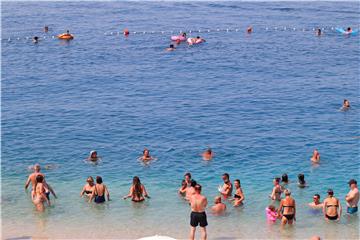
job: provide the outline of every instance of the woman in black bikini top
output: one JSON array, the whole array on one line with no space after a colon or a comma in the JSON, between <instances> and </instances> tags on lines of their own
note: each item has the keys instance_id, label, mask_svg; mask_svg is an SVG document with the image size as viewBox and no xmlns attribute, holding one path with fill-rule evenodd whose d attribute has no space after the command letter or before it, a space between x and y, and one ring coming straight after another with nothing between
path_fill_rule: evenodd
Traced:
<instances>
[{"instance_id":1,"label":"woman in black bikini top","mask_svg":"<svg viewBox=\"0 0 360 240\"><path fill-rule=\"evenodd\" d=\"M290 224L290 226L293 222L293 220L296 220L296 209L295 200L290 196L291 194L290 190L287 189L284 191L285 195L285 199L281 200L279 208L279 214L283 214L282 215L281 223L284 225L285 224Z\"/></svg>"},{"instance_id":2,"label":"woman in black bikini top","mask_svg":"<svg viewBox=\"0 0 360 240\"><path fill-rule=\"evenodd\" d=\"M334 194L333 190L329 188L328 193L328 197L324 200L323 209L324 216L326 220L339 220L341 215L342 211L341 205L339 200L333 196Z\"/></svg>"},{"instance_id":3,"label":"woman in black bikini top","mask_svg":"<svg viewBox=\"0 0 360 240\"><path fill-rule=\"evenodd\" d=\"M84 186L80 194L81 198L84 195L88 197L90 197L92 194L94 190L95 185L94 182L94 178L93 180L92 176L89 176L86 181L87 182Z\"/></svg>"}]
</instances>

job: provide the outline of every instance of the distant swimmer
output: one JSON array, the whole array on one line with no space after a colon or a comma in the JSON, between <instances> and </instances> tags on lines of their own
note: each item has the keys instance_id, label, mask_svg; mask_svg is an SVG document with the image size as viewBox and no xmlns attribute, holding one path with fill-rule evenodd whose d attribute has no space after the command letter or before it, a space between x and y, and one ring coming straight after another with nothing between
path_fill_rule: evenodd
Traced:
<instances>
[{"instance_id":1,"label":"distant swimmer","mask_svg":"<svg viewBox=\"0 0 360 240\"><path fill-rule=\"evenodd\" d=\"M39 175L36 176L36 182L32 191L32 199L35 206L38 211L44 211L45 209L44 202L47 202L48 206L51 206L50 201L46 194L46 188L44 183L44 176L39 174Z\"/></svg>"},{"instance_id":2,"label":"distant swimmer","mask_svg":"<svg viewBox=\"0 0 360 240\"><path fill-rule=\"evenodd\" d=\"M320 161L320 154L318 150L316 149L314 149L313 154L311 158L311 161L314 163L319 163Z\"/></svg>"},{"instance_id":3,"label":"distant swimmer","mask_svg":"<svg viewBox=\"0 0 360 240\"><path fill-rule=\"evenodd\" d=\"M322 32L320 28L317 28L316 30L316 34L317 36L321 36L322 34Z\"/></svg>"},{"instance_id":4,"label":"distant swimmer","mask_svg":"<svg viewBox=\"0 0 360 240\"><path fill-rule=\"evenodd\" d=\"M314 194L313 198L313 202L309 203L308 206L314 209L321 209L323 208L323 204L320 200L320 195L318 194Z\"/></svg>"},{"instance_id":5,"label":"distant swimmer","mask_svg":"<svg viewBox=\"0 0 360 240\"><path fill-rule=\"evenodd\" d=\"M215 155L212 150L213 149L209 148L207 150L203 152L201 156L202 156L203 160L207 161L211 160L214 156Z\"/></svg>"},{"instance_id":6,"label":"distant swimmer","mask_svg":"<svg viewBox=\"0 0 360 240\"><path fill-rule=\"evenodd\" d=\"M145 149L144 147L143 154L139 159L139 160L146 161L155 160L155 158L153 158L150 154L150 149L149 151L146 147Z\"/></svg>"},{"instance_id":7,"label":"distant swimmer","mask_svg":"<svg viewBox=\"0 0 360 240\"><path fill-rule=\"evenodd\" d=\"M222 181L223 179L224 184L218 188L219 192L221 193L224 198L224 199L228 199L226 198L231 197L233 188L232 184L230 180L230 177L228 173L224 173L222 176Z\"/></svg>"},{"instance_id":8,"label":"distant swimmer","mask_svg":"<svg viewBox=\"0 0 360 240\"><path fill-rule=\"evenodd\" d=\"M199 224L200 225L201 233L201 238L202 240L206 240L207 238L206 226L208 225L207 220L205 209L208 203L207 199L205 196L201 195L201 185L197 184L195 187L195 192L190 199L191 210L190 221L191 230L190 231L190 240L194 240L195 236L196 228Z\"/></svg>"},{"instance_id":9,"label":"distant swimmer","mask_svg":"<svg viewBox=\"0 0 360 240\"><path fill-rule=\"evenodd\" d=\"M166 48L166 51L174 51L176 49L173 44L170 44L168 48Z\"/></svg>"},{"instance_id":10,"label":"distant swimmer","mask_svg":"<svg viewBox=\"0 0 360 240\"><path fill-rule=\"evenodd\" d=\"M98 156L97 151L93 150L91 151L90 152L90 153L87 159L89 161L95 162L99 160L101 160L101 158L102 157Z\"/></svg>"},{"instance_id":11,"label":"distant swimmer","mask_svg":"<svg viewBox=\"0 0 360 240\"><path fill-rule=\"evenodd\" d=\"M98 176L96 178L96 185L94 186L94 190L89 200L89 204L94 198L94 202L98 204L106 201L105 198L105 194L107 198L107 201L110 201L110 195L107 186L104 184L103 183L102 177Z\"/></svg>"},{"instance_id":12,"label":"distant swimmer","mask_svg":"<svg viewBox=\"0 0 360 240\"><path fill-rule=\"evenodd\" d=\"M137 202L141 202L145 200L145 198L150 198L143 184L141 184L139 177L136 176L133 178L133 182L131 188L130 186L129 194L123 197L124 199L131 198L132 198L132 201Z\"/></svg>"},{"instance_id":13,"label":"distant swimmer","mask_svg":"<svg viewBox=\"0 0 360 240\"><path fill-rule=\"evenodd\" d=\"M188 38L187 41L189 45L192 45L202 43L207 41L199 36L195 37L197 38Z\"/></svg>"},{"instance_id":14,"label":"distant swimmer","mask_svg":"<svg viewBox=\"0 0 360 240\"><path fill-rule=\"evenodd\" d=\"M345 198L347 206L347 213L349 214L353 214L357 212L358 211L359 193L359 192L356 179L352 179L348 182L350 189L350 190L348 194L347 194Z\"/></svg>"},{"instance_id":15,"label":"distant swimmer","mask_svg":"<svg viewBox=\"0 0 360 240\"><path fill-rule=\"evenodd\" d=\"M277 219L279 216L279 214L278 214L276 209L274 205L270 205L265 209L267 220L270 223L275 223Z\"/></svg>"},{"instance_id":16,"label":"distant swimmer","mask_svg":"<svg viewBox=\"0 0 360 240\"><path fill-rule=\"evenodd\" d=\"M284 190L285 198L280 201L280 205L277 213L282 215L281 224L283 225L287 224L291 225L295 219L296 222L296 206L295 201L291 196L291 191L288 189Z\"/></svg>"},{"instance_id":17,"label":"distant swimmer","mask_svg":"<svg viewBox=\"0 0 360 240\"><path fill-rule=\"evenodd\" d=\"M350 109L350 102L346 99L344 99L343 104L343 105L340 110L341 111L346 111Z\"/></svg>"},{"instance_id":18,"label":"distant swimmer","mask_svg":"<svg viewBox=\"0 0 360 240\"><path fill-rule=\"evenodd\" d=\"M351 27L348 27L345 32L345 34L351 34L353 31Z\"/></svg>"},{"instance_id":19,"label":"distant swimmer","mask_svg":"<svg viewBox=\"0 0 360 240\"><path fill-rule=\"evenodd\" d=\"M273 200L277 200L279 201L281 200L282 188L280 185L280 178L275 178L273 181L274 186L272 192L269 197Z\"/></svg>"},{"instance_id":20,"label":"distant swimmer","mask_svg":"<svg viewBox=\"0 0 360 240\"><path fill-rule=\"evenodd\" d=\"M91 196L94 191L95 185L94 180L92 176L89 176L86 181L87 182L84 186L80 194L81 197L85 195L85 196L90 197L91 197Z\"/></svg>"},{"instance_id":21,"label":"distant swimmer","mask_svg":"<svg viewBox=\"0 0 360 240\"><path fill-rule=\"evenodd\" d=\"M45 26L44 28L44 32L47 33L49 30L48 26Z\"/></svg>"},{"instance_id":22,"label":"distant swimmer","mask_svg":"<svg viewBox=\"0 0 360 240\"><path fill-rule=\"evenodd\" d=\"M247 28L247 32L248 34L252 33L253 29L252 26L250 26Z\"/></svg>"},{"instance_id":23,"label":"distant swimmer","mask_svg":"<svg viewBox=\"0 0 360 240\"><path fill-rule=\"evenodd\" d=\"M324 201L323 206L323 213L326 220L340 220L340 219L342 212L342 208L340 202L337 198L334 197L334 193L332 189L327 190L328 196Z\"/></svg>"},{"instance_id":24,"label":"distant swimmer","mask_svg":"<svg viewBox=\"0 0 360 240\"><path fill-rule=\"evenodd\" d=\"M215 214L219 214L224 213L226 209L226 206L223 202L222 204L221 196L218 196L214 198L214 204L211 208L212 212Z\"/></svg>"},{"instance_id":25,"label":"distant swimmer","mask_svg":"<svg viewBox=\"0 0 360 240\"><path fill-rule=\"evenodd\" d=\"M237 179L234 181L235 191L233 202L234 202L233 205L235 207L242 205L245 198L241 187L240 181L241 180Z\"/></svg>"},{"instance_id":26,"label":"distant swimmer","mask_svg":"<svg viewBox=\"0 0 360 240\"><path fill-rule=\"evenodd\" d=\"M128 29L126 27L123 31L123 35L126 37L129 36L130 33Z\"/></svg>"},{"instance_id":27,"label":"distant swimmer","mask_svg":"<svg viewBox=\"0 0 360 240\"><path fill-rule=\"evenodd\" d=\"M195 187L197 184L198 183L194 180L191 180L191 184L190 187L188 187L186 191L186 195L185 199L189 201L191 198L195 193Z\"/></svg>"},{"instance_id":28,"label":"distant swimmer","mask_svg":"<svg viewBox=\"0 0 360 240\"><path fill-rule=\"evenodd\" d=\"M307 184L306 183L304 174L298 174L298 186L299 188L303 188L307 187Z\"/></svg>"},{"instance_id":29,"label":"distant swimmer","mask_svg":"<svg viewBox=\"0 0 360 240\"><path fill-rule=\"evenodd\" d=\"M36 183L36 177L39 175L43 176L43 180L42 182L44 186L46 191L45 192L47 198L50 199L50 194L51 192L56 199L57 197L53 189L45 180L45 175L39 171L41 171L41 168L39 164L35 164L33 168L34 172L35 173L30 174L25 184L25 191L29 186L31 183L32 187L33 190Z\"/></svg>"},{"instance_id":30,"label":"distant swimmer","mask_svg":"<svg viewBox=\"0 0 360 240\"><path fill-rule=\"evenodd\" d=\"M39 42L39 37L35 36L33 38L33 43L35 43L35 44Z\"/></svg>"},{"instance_id":31,"label":"distant swimmer","mask_svg":"<svg viewBox=\"0 0 360 240\"><path fill-rule=\"evenodd\" d=\"M68 29L66 32L66 33L61 34L57 36L59 38L57 39L67 40L71 40L75 37L71 34L70 33Z\"/></svg>"},{"instance_id":32,"label":"distant swimmer","mask_svg":"<svg viewBox=\"0 0 360 240\"><path fill-rule=\"evenodd\" d=\"M287 185L289 183L288 176L285 172L282 176L281 181L283 185Z\"/></svg>"}]
</instances>

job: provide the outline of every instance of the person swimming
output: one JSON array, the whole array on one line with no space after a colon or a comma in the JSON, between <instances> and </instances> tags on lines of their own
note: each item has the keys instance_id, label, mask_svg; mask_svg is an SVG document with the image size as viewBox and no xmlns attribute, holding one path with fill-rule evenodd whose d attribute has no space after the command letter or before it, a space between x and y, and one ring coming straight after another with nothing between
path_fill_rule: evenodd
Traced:
<instances>
[{"instance_id":1,"label":"person swimming","mask_svg":"<svg viewBox=\"0 0 360 240\"><path fill-rule=\"evenodd\" d=\"M323 204L320 200L320 195L318 194L314 194L313 198L313 202L309 203L308 206L314 209L321 209L323 208Z\"/></svg>"},{"instance_id":2,"label":"person swimming","mask_svg":"<svg viewBox=\"0 0 360 240\"><path fill-rule=\"evenodd\" d=\"M35 43L35 44L39 42L39 37L35 36L33 38L33 43Z\"/></svg>"},{"instance_id":3,"label":"person swimming","mask_svg":"<svg viewBox=\"0 0 360 240\"><path fill-rule=\"evenodd\" d=\"M150 151L146 148L144 148L143 153L143 154L140 158L139 156L139 160L146 161L155 160L155 158L154 158L150 155Z\"/></svg>"},{"instance_id":4,"label":"person swimming","mask_svg":"<svg viewBox=\"0 0 360 240\"><path fill-rule=\"evenodd\" d=\"M252 33L253 29L252 26L250 26L247 28L247 32L248 34Z\"/></svg>"},{"instance_id":5,"label":"person swimming","mask_svg":"<svg viewBox=\"0 0 360 240\"><path fill-rule=\"evenodd\" d=\"M168 48L166 48L166 51L174 51L176 49L173 44L170 44Z\"/></svg>"},{"instance_id":6,"label":"person swimming","mask_svg":"<svg viewBox=\"0 0 360 240\"><path fill-rule=\"evenodd\" d=\"M322 34L322 32L320 28L317 28L316 30L316 34L317 36L321 36Z\"/></svg>"},{"instance_id":7,"label":"person swimming","mask_svg":"<svg viewBox=\"0 0 360 240\"><path fill-rule=\"evenodd\" d=\"M285 185L289 183L288 176L285 172L282 176L281 181L283 185Z\"/></svg>"},{"instance_id":8,"label":"person swimming","mask_svg":"<svg viewBox=\"0 0 360 240\"><path fill-rule=\"evenodd\" d=\"M214 199L214 204L211 208L212 212L215 214L221 214L225 212L226 210L226 206L223 202L222 204L221 196L216 196Z\"/></svg>"},{"instance_id":9,"label":"person swimming","mask_svg":"<svg viewBox=\"0 0 360 240\"><path fill-rule=\"evenodd\" d=\"M285 198L280 201L280 205L278 211L279 216L280 214L282 215L281 222L282 225L288 224L291 225L295 219L296 222L296 206L295 201L291 196L291 191L288 189L284 190Z\"/></svg>"},{"instance_id":10,"label":"person swimming","mask_svg":"<svg viewBox=\"0 0 360 240\"><path fill-rule=\"evenodd\" d=\"M97 151L93 150L91 151L90 152L90 153L87 159L89 161L95 162L99 160L101 160L101 158L102 157L98 156Z\"/></svg>"},{"instance_id":11,"label":"person swimming","mask_svg":"<svg viewBox=\"0 0 360 240\"><path fill-rule=\"evenodd\" d=\"M303 188L307 187L307 184L306 183L304 174L298 174L298 186L299 188Z\"/></svg>"},{"instance_id":12,"label":"person swimming","mask_svg":"<svg viewBox=\"0 0 360 240\"><path fill-rule=\"evenodd\" d=\"M276 209L274 205L270 205L265 209L267 220L270 223L275 223L277 219L279 216L279 214L278 214Z\"/></svg>"},{"instance_id":13,"label":"person swimming","mask_svg":"<svg viewBox=\"0 0 360 240\"><path fill-rule=\"evenodd\" d=\"M274 186L272 192L269 196L272 200L276 200L280 201L281 200L282 188L280 184L280 178L275 178L273 181Z\"/></svg>"},{"instance_id":14,"label":"person swimming","mask_svg":"<svg viewBox=\"0 0 360 240\"><path fill-rule=\"evenodd\" d=\"M199 36L195 37L197 38L188 38L187 41L189 45L192 45L202 43L207 41Z\"/></svg>"},{"instance_id":15,"label":"person swimming","mask_svg":"<svg viewBox=\"0 0 360 240\"><path fill-rule=\"evenodd\" d=\"M139 177L135 176L134 178L133 176L133 182L131 188L130 186L129 194L123 197L123 199L132 198L132 201L137 202L141 202L145 200L145 198L150 198L143 184L141 184Z\"/></svg>"},{"instance_id":16,"label":"person swimming","mask_svg":"<svg viewBox=\"0 0 360 240\"><path fill-rule=\"evenodd\" d=\"M313 154L310 160L314 163L319 163L320 161L320 154L318 150L316 149L314 149Z\"/></svg>"},{"instance_id":17,"label":"person swimming","mask_svg":"<svg viewBox=\"0 0 360 240\"><path fill-rule=\"evenodd\" d=\"M323 206L323 213L326 220L340 220L340 219L342 212L342 208L340 202L337 198L334 197L334 193L332 189L327 190L328 196L324 201Z\"/></svg>"},{"instance_id":18,"label":"person swimming","mask_svg":"<svg viewBox=\"0 0 360 240\"><path fill-rule=\"evenodd\" d=\"M349 193L345 196L345 200L347 205L347 213L349 214L353 214L357 212L358 211L359 193L359 192L356 179L352 179L348 182L350 189Z\"/></svg>"},{"instance_id":19,"label":"person swimming","mask_svg":"<svg viewBox=\"0 0 360 240\"><path fill-rule=\"evenodd\" d=\"M89 176L86 181L87 182L84 186L80 194L81 198L84 195L88 197L92 197L91 196L94 191L95 186L93 177L91 176Z\"/></svg>"},{"instance_id":20,"label":"person swimming","mask_svg":"<svg viewBox=\"0 0 360 240\"><path fill-rule=\"evenodd\" d=\"M201 155L203 159L203 160L207 161L211 160L214 156L214 154L211 148L208 148L208 149L201 154Z\"/></svg>"},{"instance_id":21,"label":"person swimming","mask_svg":"<svg viewBox=\"0 0 360 240\"><path fill-rule=\"evenodd\" d=\"M346 111L350 109L350 102L346 99L344 99L342 107L341 106L340 111Z\"/></svg>"},{"instance_id":22,"label":"person swimming","mask_svg":"<svg viewBox=\"0 0 360 240\"><path fill-rule=\"evenodd\" d=\"M44 26L44 31L46 34L49 30L48 26Z\"/></svg>"},{"instance_id":23,"label":"person swimming","mask_svg":"<svg viewBox=\"0 0 360 240\"><path fill-rule=\"evenodd\" d=\"M353 32L352 28L350 27L349 26L345 32L347 34L349 34Z\"/></svg>"},{"instance_id":24,"label":"person swimming","mask_svg":"<svg viewBox=\"0 0 360 240\"><path fill-rule=\"evenodd\" d=\"M91 196L89 200L89 202L90 204L93 198L94 200L94 202L98 204L101 203L105 202L105 195L106 193L107 201L110 201L110 195L106 185L104 184L103 183L102 177L98 176L96 178L96 184L94 187L94 189Z\"/></svg>"},{"instance_id":25,"label":"person swimming","mask_svg":"<svg viewBox=\"0 0 360 240\"><path fill-rule=\"evenodd\" d=\"M234 181L235 191L233 202L234 202L233 205L235 207L242 205L245 198L241 187L240 181L241 180L237 179Z\"/></svg>"}]
</instances>

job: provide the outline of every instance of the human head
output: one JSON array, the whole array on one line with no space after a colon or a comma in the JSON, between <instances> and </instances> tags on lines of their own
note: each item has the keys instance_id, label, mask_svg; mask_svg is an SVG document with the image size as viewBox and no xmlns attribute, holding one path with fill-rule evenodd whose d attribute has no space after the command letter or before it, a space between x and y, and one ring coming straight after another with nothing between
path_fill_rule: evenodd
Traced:
<instances>
[{"instance_id":1,"label":"human head","mask_svg":"<svg viewBox=\"0 0 360 240\"><path fill-rule=\"evenodd\" d=\"M96 179L96 183L98 184L102 184L103 182L103 181L101 176L97 176Z\"/></svg>"},{"instance_id":2,"label":"human head","mask_svg":"<svg viewBox=\"0 0 360 240\"><path fill-rule=\"evenodd\" d=\"M93 158L97 158L97 151L93 150L90 152L90 157Z\"/></svg>"},{"instance_id":3,"label":"human head","mask_svg":"<svg viewBox=\"0 0 360 240\"><path fill-rule=\"evenodd\" d=\"M216 196L214 199L214 203L216 204L221 203L221 196Z\"/></svg>"},{"instance_id":4,"label":"human head","mask_svg":"<svg viewBox=\"0 0 360 240\"><path fill-rule=\"evenodd\" d=\"M274 185L278 185L280 182L280 178L279 177L275 177L273 181Z\"/></svg>"},{"instance_id":5,"label":"human head","mask_svg":"<svg viewBox=\"0 0 360 240\"><path fill-rule=\"evenodd\" d=\"M212 154L212 150L213 149L209 148L205 151L209 154Z\"/></svg>"},{"instance_id":6,"label":"human head","mask_svg":"<svg viewBox=\"0 0 360 240\"><path fill-rule=\"evenodd\" d=\"M269 205L268 208L269 209L272 211L275 211L276 210L274 205Z\"/></svg>"},{"instance_id":7,"label":"human head","mask_svg":"<svg viewBox=\"0 0 360 240\"><path fill-rule=\"evenodd\" d=\"M200 36L195 37L198 39L200 39Z\"/></svg>"},{"instance_id":8,"label":"human head","mask_svg":"<svg viewBox=\"0 0 360 240\"><path fill-rule=\"evenodd\" d=\"M289 189L285 189L284 193L286 197L287 196L290 196L291 195L291 191Z\"/></svg>"},{"instance_id":9,"label":"human head","mask_svg":"<svg viewBox=\"0 0 360 240\"><path fill-rule=\"evenodd\" d=\"M241 187L241 184L239 179L237 179L234 181L234 185L236 189L237 188Z\"/></svg>"},{"instance_id":10,"label":"human head","mask_svg":"<svg viewBox=\"0 0 360 240\"><path fill-rule=\"evenodd\" d=\"M351 31L351 27L349 27L348 26L347 31Z\"/></svg>"},{"instance_id":11,"label":"human head","mask_svg":"<svg viewBox=\"0 0 360 240\"><path fill-rule=\"evenodd\" d=\"M195 192L197 193L201 193L201 190L202 188L200 184L196 184L194 188L195 188Z\"/></svg>"},{"instance_id":12,"label":"human head","mask_svg":"<svg viewBox=\"0 0 360 240\"><path fill-rule=\"evenodd\" d=\"M305 179L303 178L305 178L304 174L299 174L298 176L298 180L300 184L305 184Z\"/></svg>"},{"instance_id":13,"label":"human head","mask_svg":"<svg viewBox=\"0 0 360 240\"><path fill-rule=\"evenodd\" d=\"M33 38L36 42L38 39L38 37L36 36Z\"/></svg>"},{"instance_id":14,"label":"human head","mask_svg":"<svg viewBox=\"0 0 360 240\"><path fill-rule=\"evenodd\" d=\"M190 181L191 179L191 173L187 172L188 173L185 173L184 177L186 181Z\"/></svg>"},{"instance_id":15,"label":"human head","mask_svg":"<svg viewBox=\"0 0 360 240\"><path fill-rule=\"evenodd\" d=\"M69 33L69 30L67 30L67 33Z\"/></svg>"},{"instance_id":16,"label":"human head","mask_svg":"<svg viewBox=\"0 0 360 240\"><path fill-rule=\"evenodd\" d=\"M348 183L350 188L353 189L357 187L357 181L355 179L351 179L351 181L350 179Z\"/></svg>"},{"instance_id":17,"label":"human head","mask_svg":"<svg viewBox=\"0 0 360 240\"><path fill-rule=\"evenodd\" d=\"M86 181L88 183L90 184L95 182L94 181L94 180L92 176L89 176Z\"/></svg>"},{"instance_id":18,"label":"human head","mask_svg":"<svg viewBox=\"0 0 360 240\"><path fill-rule=\"evenodd\" d=\"M133 179L133 185L141 184L140 180L138 176L134 176Z\"/></svg>"},{"instance_id":19,"label":"human head","mask_svg":"<svg viewBox=\"0 0 360 240\"><path fill-rule=\"evenodd\" d=\"M187 184L185 180L182 180L182 184L181 182L182 187L188 186L187 185Z\"/></svg>"},{"instance_id":20,"label":"human head","mask_svg":"<svg viewBox=\"0 0 360 240\"><path fill-rule=\"evenodd\" d=\"M222 180L223 178L224 182L228 182L229 180L229 174L227 173L224 173L222 176Z\"/></svg>"},{"instance_id":21,"label":"human head","mask_svg":"<svg viewBox=\"0 0 360 240\"><path fill-rule=\"evenodd\" d=\"M316 203L320 202L320 195L318 194L314 194L313 199L314 202Z\"/></svg>"},{"instance_id":22,"label":"human head","mask_svg":"<svg viewBox=\"0 0 360 240\"><path fill-rule=\"evenodd\" d=\"M171 48L174 48L174 45L172 44L171 43L169 47Z\"/></svg>"},{"instance_id":23,"label":"human head","mask_svg":"<svg viewBox=\"0 0 360 240\"><path fill-rule=\"evenodd\" d=\"M41 168L39 164L38 163L34 165L34 171L36 172L40 172Z\"/></svg>"},{"instance_id":24,"label":"human head","mask_svg":"<svg viewBox=\"0 0 360 240\"><path fill-rule=\"evenodd\" d=\"M333 196L334 194L333 190L332 189L328 189L327 193L328 193L329 196Z\"/></svg>"},{"instance_id":25,"label":"human head","mask_svg":"<svg viewBox=\"0 0 360 240\"><path fill-rule=\"evenodd\" d=\"M149 154L149 150L146 148L144 148L143 153L143 155L148 156Z\"/></svg>"},{"instance_id":26,"label":"human head","mask_svg":"<svg viewBox=\"0 0 360 240\"><path fill-rule=\"evenodd\" d=\"M197 182L195 180L191 180L191 185L190 183L191 187L195 187L197 184Z\"/></svg>"},{"instance_id":27,"label":"human head","mask_svg":"<svg viewBox=\"0 0 360 240\"><path fill-rule=\"evenodd\" d=\"M43 175L40 174L36 176L36 182L38 183L42 183L44 178Z\"/></svg>"},{"instance_id":28,"label":"human head","mask_svg":"<svg viewBox=\"0 0 360 240\"><path fill-rule=\"evenodd\" d=\"M281 181L287 183L288 181L288 176L285 172L282 176L282 177Z\"/></svg>"},{"instance_id":29,"label":"human head","mask_svg":"<svg viewBox=\"0 0 360 240\"><path fill-rule=\"evenodd\" d=\"M185 32L181 34L183 35L181 36L186 37L186 33Z\"/></svg>"}]
</instances>

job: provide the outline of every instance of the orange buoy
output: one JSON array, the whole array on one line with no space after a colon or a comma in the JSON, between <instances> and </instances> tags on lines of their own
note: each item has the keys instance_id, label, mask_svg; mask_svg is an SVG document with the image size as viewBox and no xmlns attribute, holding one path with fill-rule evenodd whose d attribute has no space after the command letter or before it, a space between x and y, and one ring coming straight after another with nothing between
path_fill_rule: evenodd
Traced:
<instances>
[{"instance_id":1,"label":"orange buoy","mask_svg":"<svg viewBox=\"0 0 360 240\"><path fill-rule=\"evenodd\" d=\"M128 36L130 33L128 29L126 27L123 32L124 36Z\"/></svg>"},{"instance_id":2,"label":"orange buoy","mask_svg":"<svg viewBox=\"0 0 360 240\"><path fill-rule=\"evenodd\" d=\"M57 39L67 40L71 40L75 37L71 34L67 33L62 33L64 34L61 34L57 36L59 38Z\"/></svg>"}]
</instances>

